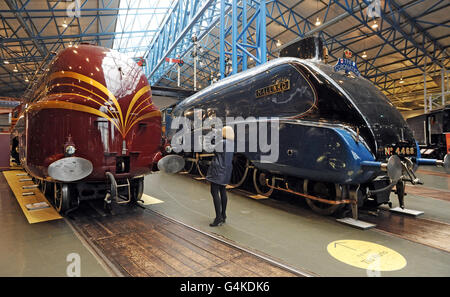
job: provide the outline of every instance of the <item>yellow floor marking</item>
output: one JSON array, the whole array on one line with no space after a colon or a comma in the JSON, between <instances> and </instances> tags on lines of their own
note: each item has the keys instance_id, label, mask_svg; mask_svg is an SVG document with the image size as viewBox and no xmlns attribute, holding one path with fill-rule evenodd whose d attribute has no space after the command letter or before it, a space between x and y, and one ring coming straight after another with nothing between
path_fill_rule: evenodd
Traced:
<instances>
[{"instance_id":1,"label":"yellow floor marking","mask_svg":"<svg viewBox=\"0 0 450 297\"><path fill-rule=\"evenodd\" d=\"M147 205L163 203L165 201L162 201L158 199L148 195L144 194L143 194L141 198L144 202L141 204L146 205Z\"/></svg>"},{"instance_id":2,"label":"yellow floor marking","mask_svg":"<svg viewBox=\"0 0 450 297\"><path fill-rule=\"evenodd\" d=\"M22 187L27 185L31 185L35 184L31 181L20 182L19 180L27 177L22 176L17 176L17 174L22 174L26 172L22 170L11 170L9 171L4 171L3 173L20 206L27 219L30 224L48 221L62 218L56 210L52 206L41 192L39 189L23 189ZM51 206L48 208L40 209L31 211L26 208L26 204L35 203L39 202L45 202ZM34 195L30 196L24 196L21 194L25 192L34 192Z\"/></svg>"},{"instance_id":3,"label":"yellow floor marking","mask_svg":"<svg viewBox=\"0 0 450 297\"><path fill-rule=\"evenodd\" d=\"M387 247L375 243L357 240L337 240L339 241L334 241L327 245L327 249L329 254L338 260L352 266L373 271L392 271L399 270L405 267L407 263L406 259L399 253Z\"/></svg>"},{"instance_id":4,"label":"yellow floor marking","mask_svg":"<svg viewBox=\"0 0 450 297\"><path fill-rule=\"evenodd\" d=\"M249 195L250 198L257 200L264 199L268 199L268 198L267 196L256 194L258 195Z\"/></svg>"}]
</instances>

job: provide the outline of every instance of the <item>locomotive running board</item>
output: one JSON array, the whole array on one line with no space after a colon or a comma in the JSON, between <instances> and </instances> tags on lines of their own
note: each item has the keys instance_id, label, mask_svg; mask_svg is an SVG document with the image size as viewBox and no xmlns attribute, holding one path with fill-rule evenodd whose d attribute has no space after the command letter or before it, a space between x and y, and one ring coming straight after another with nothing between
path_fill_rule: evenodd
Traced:
<instances>
[{"instance_id":1,"label":"locomotive running board","mask_svg":"<svg viewBox=\"0 0 450 297\"><path fill-rule=\"evenodd\" d=\"M425 213L422 211L407 209L403 209L399 207L394 207L396 208L392 208L388 210L395 213L403 214L416 217L421 215Z\"/></svg>"},{"instance_id":2,"label":"locomotive running board","mask_svg":"<svg viewBox=\"0 0 450 297\"><path fill-rule=\"evenodd\" d=\"M344 224L364 230L370 229L376 227L376 226L377 225L373 224L359 220L348 217L347 218L337 219L336 220L336 221L341 223Z\"/></svg>"}]
</instances>

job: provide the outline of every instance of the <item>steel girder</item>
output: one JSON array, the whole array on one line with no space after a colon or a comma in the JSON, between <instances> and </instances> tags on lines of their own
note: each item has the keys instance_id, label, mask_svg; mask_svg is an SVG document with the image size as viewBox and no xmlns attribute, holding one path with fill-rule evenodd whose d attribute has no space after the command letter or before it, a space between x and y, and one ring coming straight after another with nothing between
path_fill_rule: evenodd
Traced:
<instances>
[{"instance_id":1,"label":"steel girder","mask_svg":"<svg viewBox=\"0 0 450 297\"><path fill-rule=\"evenodd\" d=\"M362 51L354 51L354 57L363 75L370 79L388 94L392 94L392 90L398 77L392 75L403 70L387 71L383 69L385 65L376 60L396 52L403 57L402 61L410 63L405 69L417 68L423 70L425 66L424 57L438 65L443 65L442 60L448 60L448 54L445 47L425 30L422 25L450 27L446 24L422 22L419 18L438 9L450 7L444 1L428 0L429 4L425 11L414 18L406 13L406 9L413 7L425 1L423 0L411 1L400 7L395 0L385 0L380 20L380 26L378 30L372 29L370 25L372 20L365 14L364 8L372 3L367 0L322 0L321 4L327 4L326 8L321 10L324 14L323 24L330 20L328 12L330 5L336 5L357 21L354 27L336 36L332 36L324 30L318 33L324 40L332 59L337 59L342 51L347 48L352 47L352 43L359 41L368 36L377 36L382 44L377 45L372 49L377 52L369 58L362 58ZM293 7L289 7L279 0L267 1L266 8L266 13L268 24L273 23L279 25L301 37L316 29L310 16L303 16L296 12ZM167 65L162 69L155 69L149 62L149 74L159 73L153 82L159 82L167 78L169 82L175 68ZM210 48L211 52L221 55L233 52L232 43L225 41L225 50L215 47ZM274 55L276 48L276 40L272 36L267 36L267 47L269 55ZM219 31L225 32L226 37L231 34L230 29L231 25L227 19L219 27ZM223 73L223 65L218 64L217 57L210 60L205 58L218 72ZM209 28L208 38L216 39L220 43L220 33L213 31L213 23ZM237 8L242 10L242 1L233 0L224 2L232 7L234 1ZM246 25L241 13L237 19L237 27L242 29ZM185 45L178 47L187 51L177 51L177 55L184 56L191 48ZM242 50L236 46L236 58L242 57ZM356 31L360 36L347 36ZM239 62L241 69L245 69L242 64L246 62ZM186 43L190 42L189 38L185 38ZM259 1L247 1L254 4ZM157 35L160 39L165 35ZM238 69L233 66L233 71ZM163 41L154 41L154 43Z\"/></svg>"},{"instance_id":2,"label":"steel girder","mask_svg":"<svg viewBox=\"0 0 450 297\"><path fill-rule=\"evenodd\" d=\"M217 4L219 0L179 0L172 8L155 37L149 46L145 56L147 63L145 70L150 82L155 83L174 66L165 62L166 57L179 57L183 59L187 52L192 49L193 43L191 39L193 35L197 36L198 40L202 40L205 35L216 25L219 19L220 11Z\"/></svg>"},{"instance_id":3,"label":"steel girder","mask_svg":"<svg viewBox=\"0 0 450 297\"><path fill-rule=\"evenodd\" d=\"M70 18L67 29L58 26L64 16L65 9L59 9L58 5L66 1L60 0L46 2L47 8L43 7L38 9L31 8L31 0L5 0L11 10L0 10L0 58L10 60L10 65L1 65L4 72L0 77L0 83L19 90L23 87L23 78L31 73L44 58L46 52L51 52L66 46L69 41L87 41L100 43L113 40L124 40L123 44L136 34L155 36L150 44L145 44L144 38L140 44L131 48L124 46L118 50L131 54L146 50L147 64L145 70L153 83L162 83L172 81L177 68L165 62L165 57L182 57L185 62L183 80L184 85L189 86L192 79L192 58L188 55L192 49L191 35L195 33L199 37L203 52L200 57L204 65L199 67L199 78L202 85L209 83L212 74L223 73L219 57L230 56L237 66L233 68L233 72L243 70L250 65L258 63L259 59L249 62L246 50L256 58L255 49L263 47L254 35L259 25L250 22L261 4L260 0L223 0L227 10L220 25L221 7L221 0L179 0L174 2L159 30L119 30L115 27L120 12L126 12L133 22L138 15L166 13L168 7L150 7L140 8L132 7L136 1L129 1L126 8L114 7L114 0L98 0L99 8L87 8L88 0L81 0L80 7L81 17L89 21L82 26L79 18ZM427 14L450 7L450 2L439 0L412 0L400 6L396 0L384 0L379 20L380 28L374 31L370 26L371 21L361 8L370 4L371 0L319 0L321 5L319 12L323 19L323 25L332 20L329 11L330 7L337 7L349 15L356 22L353 27L333 36L326 32L326 26L319 34L324 40L332 59L338 58L343 50L367 37L377 37L380 43L365 49L374 53L368 58L362 58L362 50L354 50L354 57L363 75L371 80L387 93L391 95L398 77L397 72L418 69L424 70L432 67L448 65L448 55L447 46L441 43L448 35L435 39L427 30L431 28L450 28L449 22L441 23L421 20ZM296 6L304 2L299 1L289 8L283 0L265 0L267 25L276 24L300 37L307 35L317 29L312 22L318 11L311 15L302 15L295 11ZM379 62L385 57L397 53L401 58L398 62L406 63L404 67L386 71L385 69L390 63ZM270 34L266 35L268 57L276 57L278 33ZM412 8L424 3L428 6L414 17L407 13ZM46 34L46 29L56 24L57 34ZM19 72L12 72L11 65L20 65ZM37 27L34 23L35 19L43 22L43 26ZM98 34L88 31L98 25ZM69 33L69 27L77 28L77 33ZM102 16L108 16L108 23L103 22ZM19 26L13 24L12 19L19 21ZM417 75L406 75L405 78L413 78ZM226 37L220 38L221 29ZM247 33L243 30L248 24ZM224 45L221 50L221 39ZM233 6L236 13L232 14Z\"/></svg>"},{"instance_id":4,"label":"steel girder","mask_svg":"<svg viewBox=\"0 0 450 297\"><path fill-rule=\"evenodd\" d=\"M153 30L142 30L120 31L116 26L117 20L120 14L125 12L132 16L153 13L162 14L167 11L168 7L132 7L122 8L118 7L118 0L99 0L93 9L93 1L85 0L79 0L80 5L79 16L68 16L66 7L71 1L59 0L53 1L49 0L43 1L41 7L36 6L32 0L5 0L9 10L0 10L0 87L3 92L14 92L19 96L26 86L25 78L30 78L49 52L55 52L70 45L68 43L88 42L101 45L106 44L113 44L113 39L127 41L129 37L152 35L157 31ZM122 50L130 53L139 47L132 48ZM62 26L62 20L67 20L67 27ZM134 5L137 1L129 1ZM3 63L6 59L10 64Z\"/></svg>"}]
</instances>

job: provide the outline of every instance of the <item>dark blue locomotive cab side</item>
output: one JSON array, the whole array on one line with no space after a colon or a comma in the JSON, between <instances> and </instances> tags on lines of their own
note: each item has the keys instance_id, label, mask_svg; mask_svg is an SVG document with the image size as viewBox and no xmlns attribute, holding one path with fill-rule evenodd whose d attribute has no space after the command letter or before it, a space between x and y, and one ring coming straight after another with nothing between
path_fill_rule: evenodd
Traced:
<instances>
[{"instance_id":1,"label":"dark blue locomotive cab side","mask_svg":"<svg viewBox=\"0 0 450 297\"><path fill-rule=\"evenodd\" d=\"M248 120L244 123L271 121L270 117L279 117L279 156L275 162L261 162L262 152L258 149L252 152L248 148L250 135L245 135L245 151L236 153L233 174L234 186L240 186L253 166L253 180L257 193L269 196L274 189L290 191L305 197L314 210L326 214L332 213L345 204L356 204L360 206L367 202L377 205L389 202L389 196L393 186L402 187L407 176L413 181L418 181L414 174L420 155L416 141L402 116L392 104L370 81L352 74L335 72L333 68L318 61L293 58L280 58L225 79L201 91L179 103L172 111L172 117L186 116L193 120L195 109L202 110L203 119L210 117L220 118L225 125L226 117L241 117ZM183 152L189 162L195 162L200 173L204 171L201 154L190 151ZM169 139L178 131L172 128L169 134ZM240 123L238 118L233 124Z\"/></svg>"}]
</instances>

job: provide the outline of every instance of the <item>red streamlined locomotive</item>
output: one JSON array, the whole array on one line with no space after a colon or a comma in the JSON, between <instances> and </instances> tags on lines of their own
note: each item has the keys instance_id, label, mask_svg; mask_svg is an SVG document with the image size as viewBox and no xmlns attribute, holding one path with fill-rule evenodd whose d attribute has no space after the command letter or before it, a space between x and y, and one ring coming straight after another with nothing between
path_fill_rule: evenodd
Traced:
<instances>
[{"instance_id":1,"label":"red streamlined locomotive","mask_svg":"<svg viewBox=\"0 0 450 297\"><path fill-rule=\"evenodd\" d=\"M91 45L82 44L61 50L47 66L44 74L24 96L24 105L12 132L11 150L18 153L18 161L31 176L38 180L45 193L53 196L57 210L61 212L74 208L83 200L102 198L108 205L113 201L120 203L136 202L143 193L143 176L150 173L161 156L161 120L160 111L152 103L149 83L140 67L131 59L113 50Z\"/></svg>"}]
</instances>

